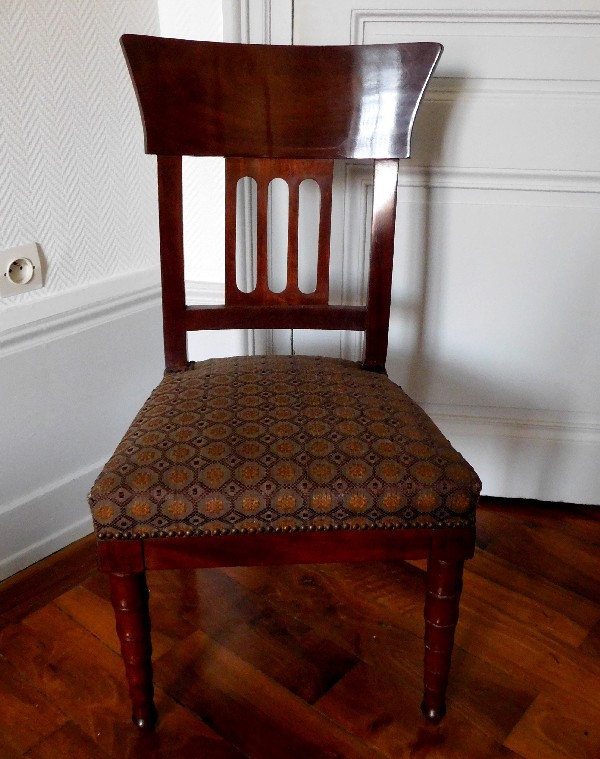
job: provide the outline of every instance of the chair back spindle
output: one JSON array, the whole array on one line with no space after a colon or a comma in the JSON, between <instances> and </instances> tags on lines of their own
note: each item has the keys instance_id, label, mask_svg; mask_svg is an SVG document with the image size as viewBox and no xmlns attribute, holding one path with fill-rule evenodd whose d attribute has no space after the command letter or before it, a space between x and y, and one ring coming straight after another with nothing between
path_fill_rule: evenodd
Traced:
<instances>
[{"instance_id":1,"label":"chair back spindle","mask_svg":"<svg viewBox=\"0 0 600 759\"><path fill-rule=\"evenodd\" d=\"M226 163L226 189L225 298L226 305L294 305L327 304L329 297L329 269L333 160L326 160L227 158ZM239 289L236 277L236 231L238 182L246 177L255 179L257 188L257 242L256 283L253 290L245 292ZM289 205L287 247L287 276L285 290L277 293L269 289L268 274L268 218L267 209L269 186L273 180L278 178L283 179L289 188ZM299 196L300 184L307 179L313 179L320 189L320 204L316 287L313 293L304 293L300 288L298 279L300 250L298 244L299 222Z\"/></svg>"}]
</instances>

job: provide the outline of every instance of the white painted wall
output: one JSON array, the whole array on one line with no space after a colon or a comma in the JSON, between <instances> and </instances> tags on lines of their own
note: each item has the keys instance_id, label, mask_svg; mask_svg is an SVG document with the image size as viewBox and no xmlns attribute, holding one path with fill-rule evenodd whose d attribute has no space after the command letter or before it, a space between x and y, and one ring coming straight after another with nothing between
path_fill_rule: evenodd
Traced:
<instances>
[{"instance_id":1,"label":"white painted wall","mask_svg":"<svg viewBox=\"0 0 600 759\"><path fill-rule=\"evenodd\" d=\"M64 300L73 299L73 293L55 297L71 308L2 332L0 347L0 397L5 398L0 435L2 455L2 483L0 507L0 577L7 576L92 530L86 495L105 458L124 432L127 419L131 419L161 374L161 327L158 290L154 276L143 276L146 286L140 289L140 275L130 276L77 290L77 295L90 297L78 307Z\"/></svg>"},{"instance_id":2,"label":"white painted wall","mask_svg":"<svg viewBox=\"0 0 600 759\"><path fill-rule=\"evenodd\" d=\"M481 474L485 494L600 504L600 353L598 347L600 256L600 0L537 0L494 3L489 0L441 0L433 6L426 0L296 0L294 4L294 44L362 44L431 39L442 42L446 48L417 120L412 161L403 166L399 191L398 236L388 370L430 413ZM350 288L363 277L361 231L371 188L367 173L351 172L344 209L337 221Z\"/></svg>"},{"instance_id":3,"label":"white painted wall","mask_svg":"<svg viewBox=\"0 0 600 759\"><path fill-rule=\"evenodd\" d=\"M0 580L91 531L86 495L92 482L151 388L160 380L163 364L159 288L155 157L144 155L141 119L118 41L122 32L160 34L157 0L104 0L96 4L77 0L2 0L0 34L0 249L35 241L41 245L46 267L44 289L0 301L0 398L4 399L0 422ZM211 235L221 241L223 236L204 196L195 202L202 214L200 231L186 223L186 242L194 252L201 240L212 254L190 270L192 296L213 302L223 296L217 272L220 254L211 243ZM208 335L192 341L193 358L244 350L239 336ZM165 1L160 10L186 7L201 36L208 3ZM215 0L211 24L220 20L220 0Z\"/></svg>"},{"instance_id":4,"label":"white painted wall","mask_svg":"<svg viewBox=\"0 0 600 759\"><path fill-rule=\"evenodd\" d=\"M158 33L158 16L154 0L90 3L79 0L58 0L49 4L38 0L3 0L0 31L0 245L2 249L33 241L40 243L45 263L45 288L0 301L0 394L4 406L0 421L0 578L5 577L92 530L85 495L103 460L121 436L130 416L162 373L156 199L152 191L156 174L153 159L142 154L143 136L137 106L118 41L123 32Z\"/></svg>"}]
</instances>

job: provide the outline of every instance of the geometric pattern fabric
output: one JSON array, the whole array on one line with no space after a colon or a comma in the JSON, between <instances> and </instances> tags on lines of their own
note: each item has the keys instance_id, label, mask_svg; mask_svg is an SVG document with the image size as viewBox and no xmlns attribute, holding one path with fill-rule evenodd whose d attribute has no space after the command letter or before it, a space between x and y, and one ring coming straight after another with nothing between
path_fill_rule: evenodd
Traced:
<instances>
[{"instance_id":1,"label":"geometric pattern fabric","mask_svg":"<svg viewBox=\"0 0 600 759\"><path fill-rule=\"evenodd\" d=\"M470 465L458 454L426 414L396 385L383 374L369 372L356 363L337 359L303 356L260 356L217 359L191 363L186 370L166 374L140 411L90 491L90 504L98 539L118 539L305 530L430 528L473 526L481 483Z\"/></svg>"}]
</instances>

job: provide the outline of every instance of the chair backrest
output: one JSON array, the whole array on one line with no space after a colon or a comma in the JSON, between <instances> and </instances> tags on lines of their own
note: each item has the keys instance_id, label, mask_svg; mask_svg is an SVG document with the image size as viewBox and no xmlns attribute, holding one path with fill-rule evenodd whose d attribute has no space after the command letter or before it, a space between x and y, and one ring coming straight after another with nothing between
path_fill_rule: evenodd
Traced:
<instances>
[{"instance_id":1,"label":"chair backrest","mask_svg":"<svg viewBox=\"0 0 600 759\"><path fill-rule=\"evenodd\" d=\"M363 330L366 334L364 364L371 369L384 370L390 308L398 159L409 157L411 132L419 102L443 48L434 42L366 46L294 47L202 42L124 35L122 44L138 97L144 124L147 152L158 155L158 173L165 354L168 369L182 369L187 364L186 335L190 330L237 328L306 328ZM181 158L185 155L226 157L225 244L225 304L221 306L186 306L184 284ZM342 159L374 159L373 213L370 269L366 307L329 305L329 262L333 160ZM251 176L257 183L257 237L256 286L250 293L239 290L236 280L236 201L238 180ZM267 203L269 183L279 177L289 185L287 284L282 293L269 289L267 257ZM314 292L304 293L298 285L298 228L299 186L303 179L315 179L321 191L317 263L317 283Z\"/></svg>"}]
</instances>

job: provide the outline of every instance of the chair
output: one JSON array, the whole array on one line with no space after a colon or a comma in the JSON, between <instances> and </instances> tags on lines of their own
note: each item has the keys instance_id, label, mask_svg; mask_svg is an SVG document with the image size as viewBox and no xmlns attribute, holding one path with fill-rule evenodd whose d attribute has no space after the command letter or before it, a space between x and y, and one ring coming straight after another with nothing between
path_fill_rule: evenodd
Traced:
<instances>
[{"instance_id":1,"label":"chair","mask_svg":"<svg viewBox=\"0 0 600 759\"><path fill-rule=\"evenodd\" d=\"M442 718L461 589L463 561L474 553L476 505L481 485L475 473L425 414L385 373L399 158L408 158L411 131L418 105L442 49L438 43L420 43L343 47L294 47L211 43L126 35L121 40L143 116L147 152L158 156L158 191L166 371L97 480L90 495L101 570L109 574L111 594L136 724L150 730L158 719L153 700L150 628L145 570L181 568L427 558L423 714L434 723ZM183 290L182 155L226 157L225 305L187 306ZM375 159L370 271L365 307L329 303L329 245L333 159ZM191 330L305 328L363 331L366 339L362 364L334 358L303 356L249 356L188 362L185 335ZM269 290L267 266L267 187L272 178L283 178L289 185L288 284L282 293ZM236 187L244 176L257 181L257 257L255 290L243 293L236 284ZM298 286L298 187L303 178L315 179L321 192L316 290L305 294Z\"/></svg>"}]
</instances>

